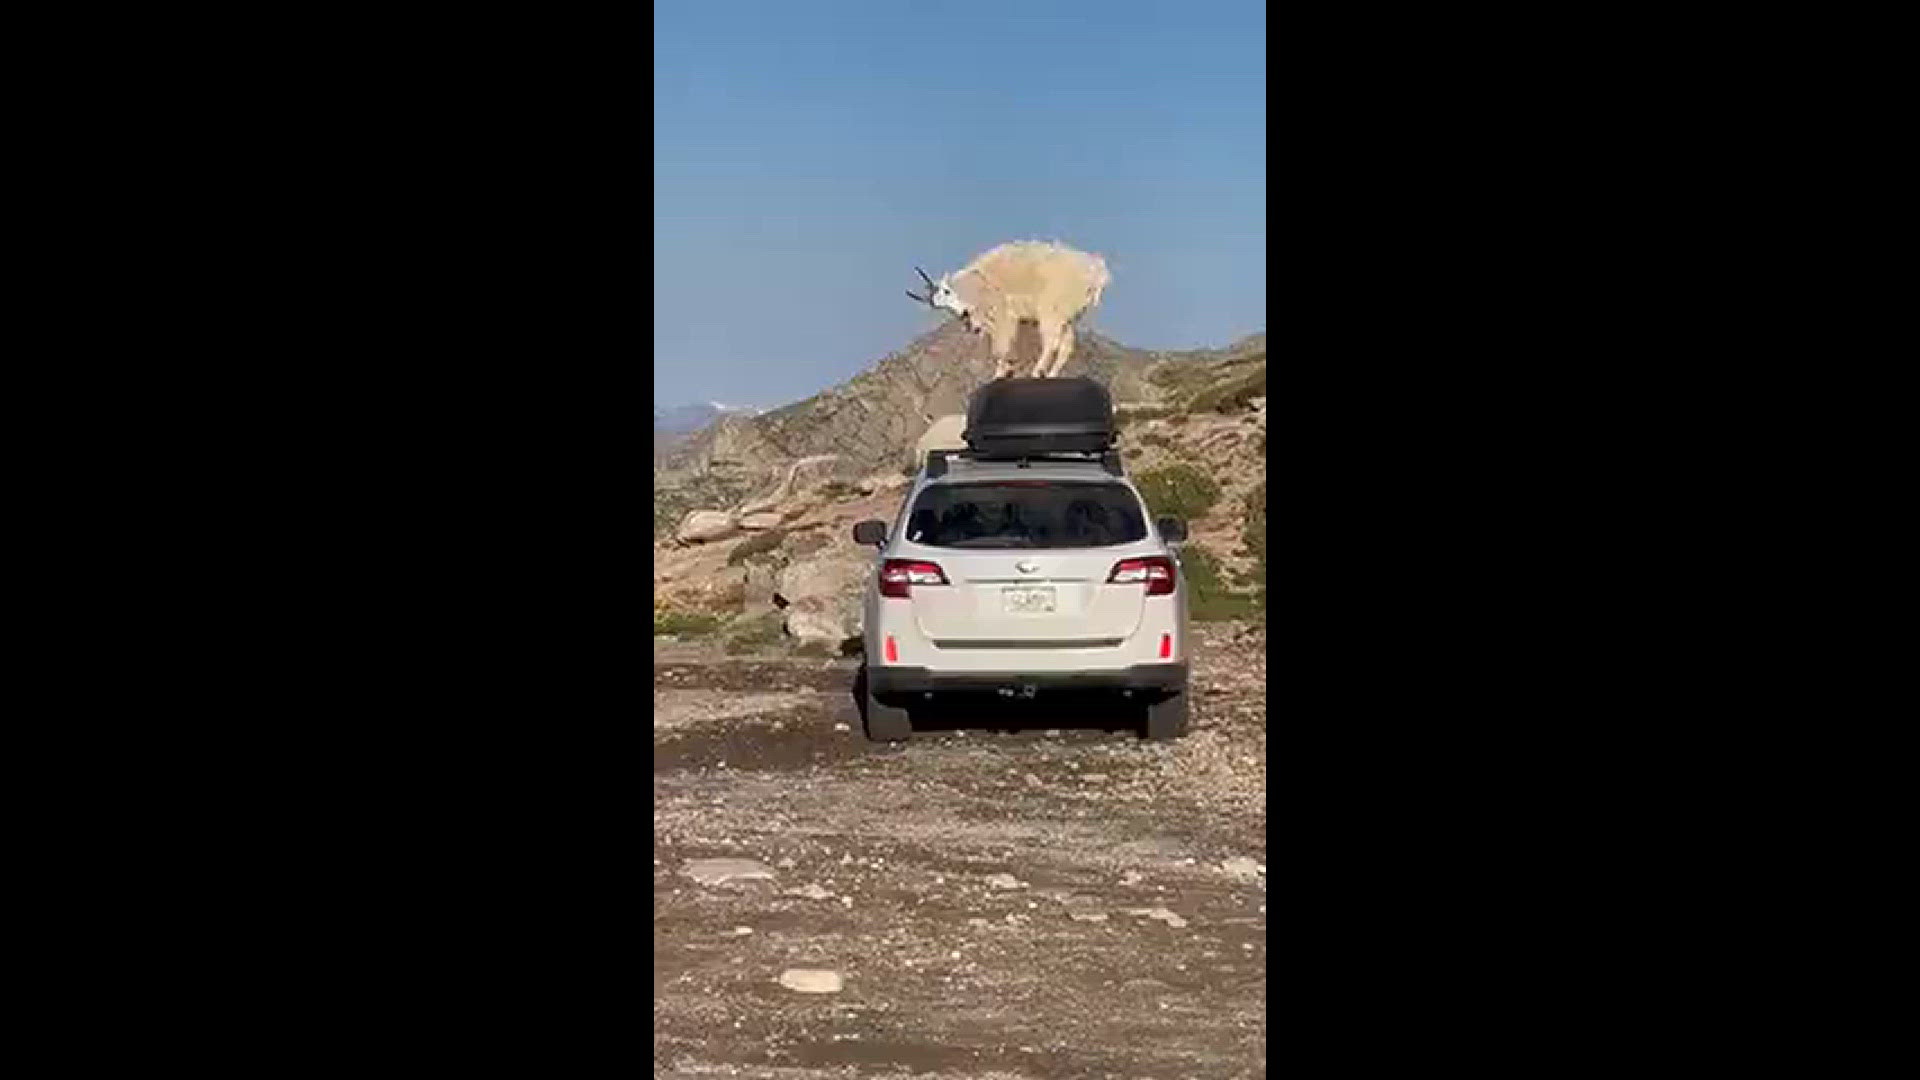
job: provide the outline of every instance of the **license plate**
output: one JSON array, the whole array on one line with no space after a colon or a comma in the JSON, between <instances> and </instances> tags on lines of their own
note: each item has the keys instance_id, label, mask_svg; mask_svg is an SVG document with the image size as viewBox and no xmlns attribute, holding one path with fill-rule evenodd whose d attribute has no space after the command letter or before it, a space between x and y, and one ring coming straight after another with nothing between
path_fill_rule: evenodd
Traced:
<instances>
[{"instance_id":1,"label":"license plate","mask_svg":"<svg viewBox=\"0 0 1920 1080\"><path fill-rule=\"evenodd\" d=\"M1055 589L1051 587L1021 587L1003 589L1003 601L1005 609L1008 613L1047 613L1055 610Z\"/></svg>"}]
</instances>

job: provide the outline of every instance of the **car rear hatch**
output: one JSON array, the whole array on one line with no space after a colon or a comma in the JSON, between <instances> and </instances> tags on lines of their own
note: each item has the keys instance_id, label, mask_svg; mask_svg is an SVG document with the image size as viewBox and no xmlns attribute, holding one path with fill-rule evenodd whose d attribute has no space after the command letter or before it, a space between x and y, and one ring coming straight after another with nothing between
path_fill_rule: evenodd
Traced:
<instances>
[{"instance_id":1,"label":"car rear hatch","mask_svg":"<svg viewBox=\"0 0 1920 1080\"><path fill-rule=\"evenodd\" d=\"M1117 645L1133 634L1141 620L1146 589L1139 583L1109 583L1117 561L1152 551L1139 501L1125 485L1116 482L1043 480L979 481L936 485L925 489L908 518L907 539L916 556L937 566L945 584L915 584L908 591L920 633L940 648L1085 648Z\"/></svg>"}]
</instances>

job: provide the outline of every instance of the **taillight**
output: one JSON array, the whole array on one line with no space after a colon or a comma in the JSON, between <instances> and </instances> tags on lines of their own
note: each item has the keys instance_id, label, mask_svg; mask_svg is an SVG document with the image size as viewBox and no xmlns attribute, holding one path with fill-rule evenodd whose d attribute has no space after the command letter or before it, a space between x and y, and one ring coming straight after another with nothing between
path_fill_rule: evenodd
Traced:
<instances>
[{"instance_id":1,"label":"taillight","mask_svg":"<svg viewBox=\"0 0 1920 1080\"><path fill-rule=\"evenodd\" d=\"M1170 559L1158 556L1123 560L1115 564L1108 581L1117 584L1144 582L1147 586L1145 595L1167 595L1174 591L1174 565Z\"/></svg>"},{"instance_id":2,"label":"taillight","mask_svg":"<svg viewBox=\"0 0 1920 1080\"><path fill-rule=\"evenodd\" d=\"M910 598L909 585L949 585L940 567L936 563L922 561L889 559L884 562L880 572L879 583L880 594L885 597Z\"/></svg>"}]
</instances>

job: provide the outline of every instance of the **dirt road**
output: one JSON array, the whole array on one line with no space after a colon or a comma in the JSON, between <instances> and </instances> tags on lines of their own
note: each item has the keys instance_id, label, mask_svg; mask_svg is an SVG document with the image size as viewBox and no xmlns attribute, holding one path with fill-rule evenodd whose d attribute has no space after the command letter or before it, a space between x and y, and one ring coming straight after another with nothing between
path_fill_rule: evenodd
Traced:
<instances>
[{"instance_id":1,"label":"dirt road","mask_svg":"<svg viewBox=\"0 0 1920 1080\"><path fill-rule=\"evenodd\" d=\"M657 1077L1057 1080L1233 1078L1265 1075L1265 642L1232 623L1196 626L1193 731L1166 745L1067 721L1056 707L1011 704L948 718L902 747L867 744L852 694L854 662L725 656L693 646L655 646L654 1057ZM704 883L689 874L710 858L751 859L771 875ZM827 969L842 977L839 992L803 993L780 985L783 971Z\"/></svg>"}]
</instances>

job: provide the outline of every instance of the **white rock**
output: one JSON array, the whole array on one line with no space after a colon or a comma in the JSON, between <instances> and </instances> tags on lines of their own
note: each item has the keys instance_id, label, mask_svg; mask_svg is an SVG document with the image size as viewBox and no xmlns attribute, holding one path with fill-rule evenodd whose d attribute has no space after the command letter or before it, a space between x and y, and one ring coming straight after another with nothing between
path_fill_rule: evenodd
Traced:
<instances>
[{"instance_id":1,"label":"white rock","mask_svg":"<svg viewBox=\"0 0 1920 1080\"><path fill-rule=\"evenodd\" d=\"M986 878L986 884L992 887L1000 889L1012 889L1025 887L1026 883L1007 873L996 873Z\"/></svg>"},{"instance_id":2,"label":"white rock","mask_svg":"<svg viewBox=\"0 0 1920 1080\"><path fill-rule=\"evenodd\" d=\"M965 449L963 435L966 425L966 416L962 414L948 414L933 418L927 429L916 442L913 463L916 469L924 465L928 451L932 449Z\"/></svg>"},{"instance_id":3,"label":"white rock","mask_svg":"<svg viewBox=\"0 0 1920 1080\"><path fill-rule=\"evenodd\" d=\"M837 732L846 732L850 731L850 726L843 722L836 722L833 729Z\"/></svg>"},{"instance_id":4,"label":"white rock","mask_svg":"<svg viewBox=\"0 0 1920 1080\"><path fill-rule=\"evenodd\" d=\"M839 972L823 969L796 969L785 970L779 977L779 984L788 989L805 993L836 993L843 989L843 979Z\"/></svg>"},{"instance_id":5,"label":"white rock","mask_svg":"<svg viewBox=\"0 0 1920 1080\"><path fill-rule=\"evenodd\" d=\"M1104 911L1086 909L1069 909L1068 913L1070 918L1076 921L1097 922L1104 922L1108 917Z\"/></svg>"},{"instance_id":6,"label":"white rock","mask_svg":"<svg viewBox=\"0 0 1920 1080\"><path fill-rule=\"evenodd\" d=\"M816 900L831 899L834 894L817 884L811 883L797 889L787 890L786 895L794 895Z\"/></svg>"},{"instance_id":7,"label":"white rock","mask_svg":"<svg viewBox=\"0 0 1920 1080\"><path fill-rule=\"evenodd\" d=\"M860 628L857 618L834 608L835 601L831 598L808 597L795 602L788 608L783 626L785 633L798 641L818 643L835 649L848 637L856 636Z\"/></svg>"},{"instance_id":8,"label":"white rock","mask_svg":"<svg viewBox=\"0 0 1920 1080\"><path fill-rule=\"evenodd\" d=\"M790 857L782 857L775 865L783 869L792 869L796 864L794 859Z\"/></svg>"},{"instance_id":9,"label":"white rock","mask_svg":"<svg viewBox=\"0 0 1920 1080\"><path fill-rule=\"evenodd\" d=\"M753 859L735 858L689 859L682 868L682 873L703 885L718 885L737 880L772 880L774 876L773 869Z\"/></svg>"},{"instance_id":10,"label":"white rock","mask_svg":"<svg viewBox=\"0 0 1920 1080\"><path fill-rule=\"evenodd\" d=\"M754 930L750 927L746 926L737 926L732 930L732 934L736 936L745 936L753 934Z\"/></svg>"},{"instance_id":11,"label":"white rock","mask_svg":"<svg viewBox=\"0 0 1920 1080\"><path fill-rule=\"evenodd\" d=\"M683 542L711 541L726 537L736 530L737 525L732 516L722 511L703 510L690 512L682 521L676 531L676 538Z\"/></svg>"},{"instance_id":12,"label":"white rock","mask_svg":"<svg viewBox=\"0 0 1920 1080\"><path fill-rule=\"evenodd\" d=\"M1251 879L1263 872L1264 867L1251 858L1243 856L1237 856L1224 860L1220 865L1220 869L1227 874L1238 878Z\"/></svg>"},{"instance_id":13,"label":"white rock","mask_svg":"<svg viewBox=\"0 0 1920 1080\"><path fill-rule=\"evenodd\" d=\"M1164 922L1172 928L1181 928L1187 926L1187 921L1175 913L1163 907L1154 908L1128 909L1129 914L1157 919Z\"/></svg>"},{"instance_id":14,"label":"white rock","mask_svg":"<svg viewBox=\"0 0 1920 1080\"><path fill-rule=\"evenodd\" d=\"M785 620L785 632L801 641L817 641L834 649L859 630L864 585L872 570L872 558L848 545L834 545L782 568L776 580L776 589L789 603Z\"/></svg>"}]
</instances>

